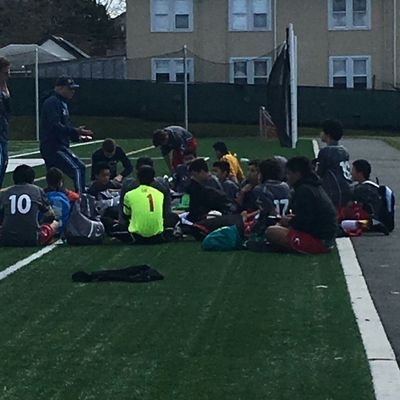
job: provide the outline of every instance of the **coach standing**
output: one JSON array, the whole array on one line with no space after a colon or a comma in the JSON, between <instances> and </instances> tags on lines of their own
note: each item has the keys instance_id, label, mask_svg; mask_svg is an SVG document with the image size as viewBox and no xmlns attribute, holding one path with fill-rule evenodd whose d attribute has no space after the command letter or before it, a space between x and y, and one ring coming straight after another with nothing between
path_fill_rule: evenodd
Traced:
<instances>
[{"instance_id":1,"label":"coach standing","mask_svg":"<svg viewBox=\"0 0 400 400\"><path fill-rule=\"evenodd\" d=\"M83 127L74 128L69 121L69 111L67 101L72 99L75 93L75 89L79 87L72 79L63 77L58 79L55 85L54 94L47 98L42 107L40 125L40 150L47 168L56 167L61 170L74 181L75 190L81 194L85 189L85 165L69 148L71 141L75 142L91 140L93 135L92 131L88 130Z\"/></svg>"},{"instance_id":2,"label":"coach standing","mask_svg":"<svg viewBox=\"0 0 400 400\"><path fill-rule=\"evenodd\" d=\"M10 102L10 93L8 89L7 82L8 76L9 78L10 62L6 59L0 56L0 189L3 183L7 167L8 161L8 150L9 128Z\"/></svg>"}]
</instances>

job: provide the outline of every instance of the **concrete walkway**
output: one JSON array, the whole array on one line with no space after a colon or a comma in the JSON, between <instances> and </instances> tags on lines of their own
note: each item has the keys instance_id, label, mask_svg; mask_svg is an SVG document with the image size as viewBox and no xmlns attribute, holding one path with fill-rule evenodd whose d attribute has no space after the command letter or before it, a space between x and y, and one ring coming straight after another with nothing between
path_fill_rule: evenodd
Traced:
<instances>
[{"instance_id":1,"label":"concrete walkway","mask_svg":"<svg viewBox=\"0 0 400 400\"><path fill-rule=\"evenodd\" d=\"M381 235L371 236L363 236L352 240L370 292L389 339L395 352L398 363L400 363L400 207L396 206L396 227L393 233L386 237ZM399 151L380 140L360 139L346 139L342 144L348 149L352 161L361 158L367 159L372 164L372 181L377 176L382 184L389 185L397 196L396 200L400 205L400 151Z\"/></svg>"}]
</instances>

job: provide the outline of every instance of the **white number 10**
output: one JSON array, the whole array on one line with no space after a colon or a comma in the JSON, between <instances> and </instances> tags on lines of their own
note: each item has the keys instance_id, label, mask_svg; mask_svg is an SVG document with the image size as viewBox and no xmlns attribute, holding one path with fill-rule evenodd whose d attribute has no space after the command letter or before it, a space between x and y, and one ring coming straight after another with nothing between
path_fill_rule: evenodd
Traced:
<instances>
[{"instance_id":1,"label":"white number 10","mask_svg":"<svg viewBox=\"0 0 400 400\"><path fill-rule=\"evenodd\" d=\"M31 209L32 204L31 202L31 198L26 194L24 194L18 197L15 195L10 195L9 199L11 203L11 214L14 215L18 212L17 211L21 214L28 214Z\"/></svg>"}]
</instances>

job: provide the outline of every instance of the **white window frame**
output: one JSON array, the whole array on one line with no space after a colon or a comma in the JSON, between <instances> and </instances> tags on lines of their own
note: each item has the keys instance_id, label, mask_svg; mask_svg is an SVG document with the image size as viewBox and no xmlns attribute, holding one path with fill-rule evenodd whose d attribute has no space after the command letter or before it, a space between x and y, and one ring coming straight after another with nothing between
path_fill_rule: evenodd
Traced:
<instances>
[{"instance_id":1,"label":"white window frame","mask_svg":"<svg viewBox=\"0 0 400 400\"><path fill-rule=\"evenodd\" d=\"M338 30L371 30L371 0L366 0L367 12L367 22L366 26L353 26L353 0L346 0L346 26L337 26L334 24L333 13L333 0L328 0L328 18L329 30L335 31Z\"/></svg>"},{"instance_id":2,"label":"white window frame","mask_svg":"<svg viewBox=\"0 0 400 400\"><path fill-rule=\"evenodd\" d=\"M177 70L176 66L177 66L176 62L183 62L184 58L152 58L151 62L151 66L152 80L156 82L157 68L156 70L157 65L157 61L169 61L169 82L164 83L171 83L182 84L185 82L177 82L176 77L177 73L182 73ZM193 58L186 58L187 71L189 75L189 79L188 82L194 82L194 62Z\"/></svg>"},{"instance_id":3,"label":"white window frame","mask_svg":"<svg viewBox=\"0 0 400 400\"><path fill-rule=\"evenodd\" d=\"M247 4L247 29L234 29L233 24L233 0L229 0L229 30L234 32L255 31L272 31L272 11L271 0L267 0L267 26L260 28L254 26L253 0L246 0Z\"/></svg>"},{"instance_id":4,"label":"white window frame","mask_svg":"<svg viewBox=\"0 0 400 400\"><path fill-rule=\"evenodd\" d=\"M271 71L272 67L272 57L231 57L229 62L230 64L230 83L235 83L234 68L234 62L241 62L246 61L247 65L247 84L255 84L254 81L255 78L264 78L264 76L254 76L254 61L267 61L267 76L265 77L268 81Z\"/></svg>"},{"instance_id":5,"label":"white window frame","mask_svg":"<svg viewBox=\"0 0 400 400\"><path fill-rule=\"evenodd\" d=\"M189 4L189 28L176 28L175 23L175 18L177 14L175 4L177 0L167 0L169 4L169 14L168 12L169 25L167 29L160 29L156 26L155 17L155 13L154 6L155 0L151 0L150 3L151 27L151 32L193 32L193 0L186 0Z\"/></svg>"},{"instance_id":6,"label":"white window frame","mask_svg":"<svg viewBox=\"0 0 400 400\"><path fill-rule=\"evenodd\" d=\"M361 60L366 61L367 85L366 89L372 89L372 75L371 60L371 56L329 56L329 86L334 88L334 82L333 67L334 61L346 61L346 88L354 88L354 77L360 76L362 75L354 75L354 61Z\"/></svg>"}]
</instances>

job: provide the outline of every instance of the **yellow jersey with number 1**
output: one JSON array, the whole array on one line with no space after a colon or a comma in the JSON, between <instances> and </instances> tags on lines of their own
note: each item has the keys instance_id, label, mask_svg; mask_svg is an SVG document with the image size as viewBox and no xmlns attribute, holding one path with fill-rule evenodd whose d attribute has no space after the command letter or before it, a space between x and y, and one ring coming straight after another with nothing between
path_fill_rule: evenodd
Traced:
<instances>
[{"instance_id":1,"label":"yellow jersey with number 1","mask_svg":"<svg viewBox=\"0 0 400 400\"><path fill-rule=\"evenodd\" d=\"M129 233L134 233L146 238L154 236L162 233L164 229L163 208L164 194L158 190L150 186L144 185L140 185L139 187L130 191L125 194L123 202L124 210L125 214L130 217L130 223L128 229Z\"/></svg>"}]
</instances>

